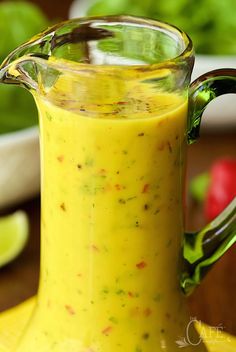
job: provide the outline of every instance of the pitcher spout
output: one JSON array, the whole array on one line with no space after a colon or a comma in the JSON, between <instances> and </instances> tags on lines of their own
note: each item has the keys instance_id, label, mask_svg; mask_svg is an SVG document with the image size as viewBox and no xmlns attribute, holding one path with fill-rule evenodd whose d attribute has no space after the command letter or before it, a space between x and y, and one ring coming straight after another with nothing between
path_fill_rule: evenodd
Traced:
<instances>
[{"instance_id":1,"label":"pitcher spout","mask_svg":"<svg viewBox=\"0 0 236 352\"><path fill-rule=\"evenodd\" d=\"M44 74L44 80L46 72L48 75L48 66L50 66L50 77L52 72L54 73L52 61L49 65L50 57L54 57L68 60L79 63L86 63L90 62L91 58L90 48L88 44L91 41L98 41L113 37L113 33L109 30L102 28L103 21L93 28L89 20L75 20L61 23L50 28L36 36L13 51L5 60L0 67L0 83L15 84L21 85L30 90L36 90L39 84L40 74ZM45 83L40 81L41 84Z\"/></svg>"},{"instance_id":2,"label":"pitcher spout","mask_svg":"<svg viewBox=\"0 0 236 352\"><path fill-rule=\"evenodd\" d=\"M33 58L28 57L24 57L21 59L19 59L10 63L3 63L0 68L0 83L20 85L29 90L33 89L36 90L38 85L37 82L36 66Z\"/></svg>"},{"instance_id":3,"label":"pitcher spout","mask_svg":"<svg viewBox=\"0 0 236 352\"><path fill-rule=\"evenodd\" d=\"M29 90L33 89L33 90L37 89L38 85L38 65L36 61L37 57L46 62L49 56L45 44L49 41L53 34L51 33L44 32L34 37L30 40L17 48L12 52L8 56L3 62L0 67L0 83L20 85Z\"/></svg>"}]
</instances>

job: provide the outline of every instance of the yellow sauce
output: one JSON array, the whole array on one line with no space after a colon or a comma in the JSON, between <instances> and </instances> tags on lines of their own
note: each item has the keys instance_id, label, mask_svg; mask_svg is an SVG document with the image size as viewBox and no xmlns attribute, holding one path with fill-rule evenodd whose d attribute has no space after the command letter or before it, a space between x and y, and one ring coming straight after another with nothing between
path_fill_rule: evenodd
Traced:
<instances>
[{"instance_id":1,"label":"yellow sauce","mask_svg":"<svg viewBox=\"0 0 236 352\"><path fill-rule=\"evenodd\" d=\"M185 153L185 138L187 107L186 99L177 95L152 91L152 97L139 89L134 93L136 100L120 100L118 89L116 93L112 92L111 105L106 105L101 98L101 106L82 105L76 101L61 103L56 93L61 83L59 78L52 92L36 98L40 114L41 134L42 180L42 246L40 286L37 305L26 333L16 352L159 352L163 351L172 352L180 350L176 342L180 336L184 336L189 317L185 310L184 298L179 287L179 275L183 226L183 176ZM185 347L185 351L196 351L195 346ZM197 351L206 351L201 344Z\"/></svg>"},{"instance_id":2,"label":"yellow sauce","mask_svg":"<svg viewBox=\"0 0 236 352\"><path fill-rule=\"evenodd\" d=\"M35 304L36 297L34 297L28 300L13 308L5 311L0 314L0 352L7 352L11 351L13 346L17 345L17 340L22 332L24 327L26 323ZM236 350L236 338L233 336L223 332L221 327L214 327L208 326L200 322L195 323L195 325L209 349L210 352L231 352Z\"/></svg>"}]
</instances>

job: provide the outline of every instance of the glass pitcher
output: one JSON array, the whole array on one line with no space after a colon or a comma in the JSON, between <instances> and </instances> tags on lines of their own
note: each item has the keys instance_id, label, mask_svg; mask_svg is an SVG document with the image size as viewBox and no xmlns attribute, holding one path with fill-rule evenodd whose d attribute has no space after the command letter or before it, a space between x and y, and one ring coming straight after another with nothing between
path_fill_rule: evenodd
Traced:
<instances>
[{"instance_id":1,"label":"glass pitcher","mask_svg":"<svg viewBox=\"0 0 236 352\"><path fill-rule=\"evenodd\" d=\"M236 93L236 70L224 69L211 72L201 77L189 86L194 60L192 44L188 36L176 28L160 22L137 17L112 17L76 19L54 26L14 51L1 66L0 79L2 83L19 84L32 92L39 111L41 154L41 188L42 202L41 225L41 276L36 307L15 352L120 352L170 352L179 351L178 339L185 336L190 317L186 309L185 295L191 292L209 268L236 240L235 201L216 219L199 233L184 234L184 204L183 195L187 144L195 141L198 137L202 112L211 100L224 93ZM193 326L188 333L185 351L207 351Z\"/></svg>"}]
</instances>

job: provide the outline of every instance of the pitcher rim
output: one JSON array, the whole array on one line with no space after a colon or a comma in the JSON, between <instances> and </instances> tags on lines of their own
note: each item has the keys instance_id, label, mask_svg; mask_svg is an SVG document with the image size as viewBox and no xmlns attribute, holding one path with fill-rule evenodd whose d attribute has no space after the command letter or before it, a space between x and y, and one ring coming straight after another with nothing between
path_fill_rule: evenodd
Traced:
<instances>
[{"instance_id":1,"label":"pitcher rim","mask_svg":"<svg viewBox=\"0 0 236 352\"><path fill-rule=\"evenodd\" d=\"M105 69L109 68L137 70L142 70L146 71L158 68L164 68L177 63L186 61L194 56L193 44L191 38L183 31L170 23L145 17L141 17L128 15L111 15L107 16L98 16L75 18L59 22L59 23L49 27L45 30L31 38L28 42L22 43L22 45L11 52L5 60L1 63L0 67L22 59L28 57L39 59L46 61L50 58L55 58L55 61L65 60L74 64L78 64L81 67L93 67ZM111 22L116 23L120 23L135 24L155 30L160 31L160 30L165 31L167 35L170 34L175 42L179 42L181 40L184 47L180 54L171 58L161 60L163 61L158 62L139 64L96 64L84 63L62 58L58 58L52 53L44 56L39 53L28 50L28 53L21 56L15 57L20 48L23 49L29 47L29 49L35 44L39 43L44 40L45 37L51 34L53 36L57 30L61 28L65 25L74 22L86 23L93 22L101 22L107 23ZM177 34L179 38L174 38L172 37ZM56 62L52 63L56 65Z\"/></svg>"},{"instance_id":2,"label":"pitcher rim","mask_svg":"<svg viewBox=\"0 0 236 352\"><path fill-rule=\"evenodd\" d=\"M100 21L101 22L107 23L111 22L116 23L138 24L139 24L143 27L154 27L151 29L159 31L163 28L166 33L172 33L176 32L179 36L178 42L181 38L184 48L180 53L180 54L172 58L164 59L159 62L139 64L96 64L84 63L68 60L69 61L84 67L99 67L103 68L111 67L109 68L143 69L148 70L148 68L165 67L165 65L172 64L181 61L185 61L190 57L194 56L194 50L193 43L190 37L187 33L176 26L167 22L142 16L136 16L126 14L122 15L93 16L79 17L63 21L55 25L50 27L42 33L48 34L57 29L63 26L64 24L81 21L81 23ZM53 55L49 56L53 58ZM178 40L174 39L176 42Z\"/></svg>"}]
</instances>

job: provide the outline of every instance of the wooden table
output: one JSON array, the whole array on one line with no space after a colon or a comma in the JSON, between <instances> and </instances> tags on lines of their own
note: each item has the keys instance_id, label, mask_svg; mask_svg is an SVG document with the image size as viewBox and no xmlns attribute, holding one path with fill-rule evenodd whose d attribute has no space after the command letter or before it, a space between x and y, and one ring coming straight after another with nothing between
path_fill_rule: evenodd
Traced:
<instances>
[{"instance_id":1,"label":"wooden table","mask_svg":"<svg viewBox=\"0 0 236 352\"><path fill-rule=\"evenodd\" d=\"M204 280L202 284L189 299L190 310L192 316L215 326L222 324L227 331L236 334L236 260L236 247L232 247L230 251L219 261ZM30 239L27 246L21 256L12 263L4 268L0 270L0 311L10 307L18 303L36 293L38 283L39 269L39 227L40 205L39 197L20 206L29 214L31 225ZM204 135L199 142L189 147L188 166L188 179L201 172L206 171L213 160L222 156L235 156L236 148L236 132L230 134ZM201 227L204 223L201 209L191 201L189 201L187 221L187 229L195 229Z\"/></svg>"}]
</instances>

